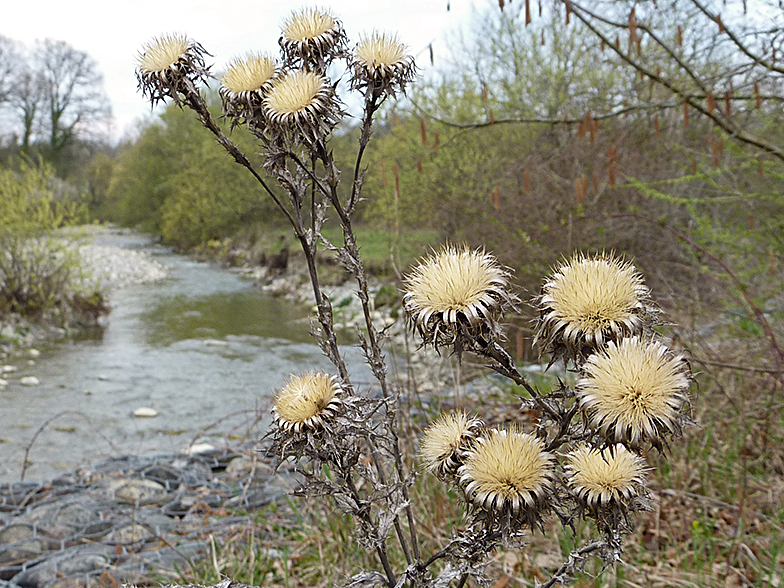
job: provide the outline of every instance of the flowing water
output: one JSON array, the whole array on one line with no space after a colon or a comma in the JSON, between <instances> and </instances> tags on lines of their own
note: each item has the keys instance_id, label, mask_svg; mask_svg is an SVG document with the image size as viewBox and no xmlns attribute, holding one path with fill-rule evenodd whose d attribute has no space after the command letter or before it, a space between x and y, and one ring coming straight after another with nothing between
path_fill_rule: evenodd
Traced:
<instances>
[{"instance_id":1,"label":"flowing water","mask_svg":"<svg viewBox=\"0 0 784 588\"><path fill-rule=\"evenodd\" d=\"M114 456L181 452L196 442L219 446L237 437L261 435L269 423L270 396L292 372L331 368L310 336L306 310L269 295L234 273L174 253L135 233L107 233L98 235L98 243L148 251L155 259L169 268L169 278L152 284L130 286L113 293L107 328L93 338L46 348L31 366L26 358L13 362L19 370L5 375L10 384L0 394L0 482L20 480L26 450L30 450L25 479L46 480L73 469ZM347 348L347 360L360 381L370 377L356 349ZM135 409L151 408L159 414L152 418L133 417ZM41 382L36 386L22 386L19 381L23 376L36 376Z\"/></svg>"}]
</instances>

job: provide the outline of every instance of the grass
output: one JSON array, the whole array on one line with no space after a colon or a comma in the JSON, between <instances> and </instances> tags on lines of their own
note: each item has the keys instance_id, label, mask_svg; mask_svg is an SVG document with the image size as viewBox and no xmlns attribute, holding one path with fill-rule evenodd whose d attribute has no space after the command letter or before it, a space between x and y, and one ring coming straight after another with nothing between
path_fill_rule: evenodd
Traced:
<instances>
[{"instance_id":1,"label":"grass","mask_svg":"<svg viewBox=\"0 0 784 588\"><path fill-rule=\"evenodd\" d=\"M380 277L393 276L395 272L395 268L402 273L419 259L428 253L430 249L440 246L439 234L435 231L425 230L407 230L399 235L370 227L356 227L355 232L365 266L369 272ZM332 243L342 243L342 233L340 228L336 226L326 226L323 232L325 237Z\"/></svg>"}]
</instances>

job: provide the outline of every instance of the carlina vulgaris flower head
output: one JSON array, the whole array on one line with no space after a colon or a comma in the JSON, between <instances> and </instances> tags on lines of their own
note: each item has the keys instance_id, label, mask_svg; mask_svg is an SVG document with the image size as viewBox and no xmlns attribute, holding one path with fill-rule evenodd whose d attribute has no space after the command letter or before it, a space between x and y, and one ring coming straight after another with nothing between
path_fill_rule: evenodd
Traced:
<instances>
[{"instance_id":1,"label":"carlina vulgaris flower head","mask_svg":"<svg viewBox=\"0 0 784 588\"><path fill-rule=\"evenodd\" d=\"M643 458L629 450L620 444L601 449L581 446L568 454L565 469L568 484L571 491L584 506L594 511L602 508L617 507L624 510L631 505L630 500L645 493L646 475L648 468Z\"/></svg>"},{"instance_id":2,"label":"carlina vulgaris flower head","mask_svg":"<svg viewBox=\"0 0 784 588\"><path fill-rule=\"evenodd\" d=\"M317 372L309 372L299 375L292 375L275 397L273 403L274 420L280 429L286 432L299 433L308 430L317 430L323 428L339 411L343 405L341 397L343 389L336 376Z\"/></svg>"},{"instance_id":3,"label":"carlina vulgaris flower head","mask_svg":"<svg viewBox=\"0 0 784 588\"><path fill-rule=\"evenodd\" d=\"M444 413L425 430L420 447L419 455L426 469L442 480L455 479L458 469L464 462L466 457L476 438L480 435L484 428L484 423L477 417L471 416L464 411L458 411L450 413Z\"/></svg>"},{"instance_id":4,"label":"carlina vulgaris flower head","mask_svg":"<svg viewBox=\"0 0 784 588\"><path fill-rule=\"evenodd\" d=\"M242 58L236 58L231 61L221 79L221 86L219 92L222 100L224 113L235 120L239 118L258 119L262 114L263 99L278 74L277 65L274 59L265 55L252 53Z\"/></svg>"},{"instance_id":5,"label":"carlina vulgaris flower head","mask_svg":"<svg viewBox=\"0 0 784 588\"><path fill-rule=\"evenodd\" d=\"M551 353L551 363L563 358L579 365L586 357L609 341L616 341L624 337L641 334L654 323L659 312L650 299L650 292L642 277L632 264L610 254L601 254L590 256L578 253L558 266L544 285L538 299L539 317L534 340L540 342L544 350Z\"/></svg>"},{"instance_id":6,"label":"carlina vulgaris flower head","mask_svg":"<svg viewBox=\"0 0 784 588\"><path fill-rule=\"evenodd\" d=\"M498 322L507 307L514 307L517 298L509 291L510 270L500 265L494 256L482 250L471 250L466 246L445 245L441 250L432 254L411 271L405 280L403 306L408 324L420 334L424 345L433 345L436 350L443 346L451 346L459 356L463 349L481 347L502 337Z\"/></svg>"},{"instance_id":7,"label":"carlina vulgaris flower head","mask_svg":"<svg viewBox=\"0 0 784 588\"><path fill-rule=\"evenodd\" d=\"M610 443L623 443L634 448L649 444L661 451L667 444L667 436L681 434L683 424L691 422L684 410L691 404L688 392L692 380L690 366L684 356L674 354L662 343L642 337L630 337L617 342L611 341L605 349L589 356L584 364L575 388L577 399L587 418L588 426L596 431Z\"/></svg>"},{"instance_id":8,"label":"carlina vulgaris flower head","mask_svg":"<svg viewBox=\"0 0 784 588\"><path fill-rule=\"evenodd\" d=\"M209 68L205 64L204 58L209 55L200 44L179 33L161 35L144 46L138 56L138 66L136 72L139 88L150 100L153 105L169 97L179 104L181 100L179 94L195 90L196 86L206 82L210 76Z\"/></svg>"},{"instance_id":9,"label":"carlina vulgaris flower head","mask_svg":"<svg viewBox=\"0 0 784 588\"><path fill-rule=\"evenodd\" d=\"M338 105L333 86L325 76L315 72L303 70L289 70L274 80L263 101L264 115L271 133L280 136L299 137L309 141L314 141L330 132L339 121L342 113Z\"/></svg>"},{"instance_id":10,"label":"carlina vulgaris flower head","mask_svg":"<svg viewBox=\"0 0 784 588\"><path fill-rule=\"evenodd\" d=\"M279 43L285 60L288 65L298 65L305 69L314 69L323 72L333 59L345 56L347 39L341 21L324 9L307 7L298 11L294 11L284 23Z\"/></svg>"},{"instance_id":11,"label":"carlina vulgaris flower head","mask_svg":"<svg viewBox=\"0 0 784 588\"><path fill-rule=\"evenodd\" d=\"M472 510L483 515L487 524L493 521L504 521L516 528L541 526L541 516L549 509L552 497L553 455L545 451L542 441L533 435L521 432L515 426L507 430L499 429L489 429L477 439L469 451L464 463L458 470L458 481Z\"/></svg>"},{"instance_id":12,"label":"carlina vulgaris flower head","mask_svg":"<svg viewBox=\"0 0 784 588\"><path fill-rule=\"evenodd\" d=\"M367 88L369 94L394 96L398 90L404 91L407 84L413 81L417 73L413 57L407 54L405 45L399 41L397 37L386 33L373 32L370 36L361 39L355 48L350 60L350 65L352 72L351 87L357 89Z\"/></svg>"}]
</instances>

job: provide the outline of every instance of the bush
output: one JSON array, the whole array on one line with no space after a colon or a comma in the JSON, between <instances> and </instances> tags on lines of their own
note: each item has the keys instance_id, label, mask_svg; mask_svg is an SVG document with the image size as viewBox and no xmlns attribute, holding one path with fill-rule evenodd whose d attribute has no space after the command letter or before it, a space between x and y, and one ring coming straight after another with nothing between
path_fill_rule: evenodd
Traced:
<instances>
[{"instance_id":1,"label":"bush","mask_svg":"<svg viewBox=\"0 0 784 588\"><path fill-rule=\"evenodd\" d=\"M106 311L104 296L88 279L77 249L79 238L72 233L66 238L58 232L64 225L82 220L83 206L77 201L57 197L53 171L47 166L37 166L25 163L17 171L0 169L0 275L0 317L10 312L37 319L47 316L62 324L69 322L72 318L95 318Z\"/></svg>"}]
</instances>

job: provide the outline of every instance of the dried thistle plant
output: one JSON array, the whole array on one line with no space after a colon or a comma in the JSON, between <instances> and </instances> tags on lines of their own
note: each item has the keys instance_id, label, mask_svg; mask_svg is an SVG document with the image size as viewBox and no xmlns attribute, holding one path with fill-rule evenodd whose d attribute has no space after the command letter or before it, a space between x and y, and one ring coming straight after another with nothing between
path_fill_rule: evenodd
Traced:
<instances>
[{"instance_id":1,"label":"dried thistle plant","mask_svg":"<svg viewBox=\"0 0 784 588\"><path fill-rule=\"evenodd\" d=\"M499 340L503 335L497 323L506 308L513 307L517 298L509 290L509 270L501 266L493 256L480 250L472 251L466 247L446 246L441 250L424 260L414 268L406 280L403 302L407 319L420 335L425 345L431 345L437 350L441 347L450 347L458 355L465 349L471 349L478 345L486 347L489 342Z\"/></svg>"},{"instance_id":2,"label":"dried thistle plant","mask_svg":"<svg viewBox=\"0 0 784 588\"><path fill-rule=\"evenodd\" d=\"M603 347L608 341L616 341L623 337L642 334L645 328L651 326L657 313L650 300L650 293L641 276L632 264L610 255L589 256L578 254L558 266L543 287L538 303L540 315L535 338L551 356L551 362L563 358L579 364L592 352Z\"/></svg>"},{"instance_id":3,"label":"dried thistle plant","mask_svg":"<svg viewBox=\"0 0 784 588\"><path fill-rule=\"evenodd\" d=\"M565 581L593 555L609 565L620 561L623 534L630 530L635 513L646 508L646 464L640 452L651 445L662 450L688 421L690 374L688 362L655 339L650 329L658 312L639 272L630 263L610 255L577 255L557 267L535 302L540 314L535 338L552 363L562 358L581 374L576 385L543 393L528 381L505 349L501 320L519 302L511 284L511 272L484 250L449 245L427 257L407 275L403 303L408 326L419 335L423 344L458 354L473 353L528 394L523 404L542 415L528 432L520 425L486 426L478 416L460 412L444 414L425 430L418 451L425 470L452 486L463 498L466 519L447 545L432 554L421 553L419 530L409 491L414 479L398 438L399 392L388 382L383 333L373 324L368 282L352 224L363 185L363 159L378 108L410 85L417 71L413 59L396 36L375 32L360 39L350 54L341 21L325 10L307 8L293 13L282 28L278 58L254 52L231 61L220 82L224 113L233 125L245 125L257 138L264 168L281 189L276 191L214 121L199 88L211 77L204 48L184 35L164 35L142 48L137 71L140 91L154 104L162 99L192 109L225 150L251 174L289 222L303 252L316 305L312 333L337 373L309 372L291 377L275 395L271 450L280 462L294 461L303 477L299 494L324 497L356 522L356 539L377 557L378 569L361 570L345 581L346 586L375 585L445 588L453 581L462 587L470 576L481 582L485 563L499 545L518 545L537 530L552 529L549 520L558 519L566 531L578 518L593 521L599 537L575 549L545 586ZM322 246L332 250L355 280L364 318L359 342L376 382L372 390L356 389L337 341L331 303L322 290L316 259ZM343 60L350 88L364 97L359 143L350 182L342 182L329 145L331 134L345 116L326 68ZM340 220L343 243L330 243L321 232L328 213ZM398 570L390 553L395 542L406 563Z\"/></svg>"}]
</instances>

